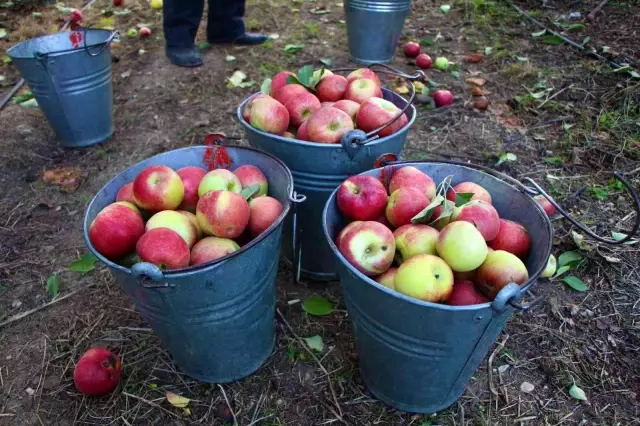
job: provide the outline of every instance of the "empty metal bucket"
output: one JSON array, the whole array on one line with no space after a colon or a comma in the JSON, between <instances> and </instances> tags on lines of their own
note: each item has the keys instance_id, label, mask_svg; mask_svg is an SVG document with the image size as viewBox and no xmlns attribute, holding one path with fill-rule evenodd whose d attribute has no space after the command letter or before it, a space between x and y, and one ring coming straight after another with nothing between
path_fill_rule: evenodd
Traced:
<instances>
[{"instance_id":1,"label":"empty metal bucket","mask_svg":"<svg viewBox=\"0 0 640 426\"><path fill-rule=\"evenodd\" d=\"M254 128L242 118L242 112L249 99L248 97L237 109L238 120L244 128L250 145L270 153L283 160L293 174L296 192L306 196L306 201L297 206L298 231L294 230L293 216L287 217L282 251L286 261L298 269L301 276L319 281L326 281L336 279L335 268L335 260L325 239L322 229L322 209L331 192L341 184L348 176L368 170L376 159L384 153L400 153L405 144L408 130L415 120L416 112L414 105L409 105L406 113L409 122L403 129L389 136L377 139L360 146L353 151L338 144L324 144L291 139L267 133ZM402 109L406 107L408 102L400 96L383 88L383 97ZM294 251L294 237L297 243Z\"/></svg>"},{"instance_id":2,"label":"empty metal bucket","mask_svg":"<svg viewBox=\"0 0 640 426\"><path fill-rule=\"evenodd\" d=\"M112 119L112 78L110 44L118 33L101 29L82 29L76 31L62 32L24 41L10 48L6 53L17 67L45 115L62 145L68 147L81 147L93 145L105 141L111 137L114 131Z\"/></svg>"},{"instance_id":3,"label":"empty metal bucket","mask_svg":"<svg viewBox=\"0 0 640 426\"><path fill-rule=\"evenodd\" d=\"M411 0L344 0L344 7L346 18L346 26L348 41L348 49L352 60L359 64L388 63L393 60L406 18L411 8Z\"/></svg>"},{"instance_id":4,"label":"empty metal bucket","mask_svg":"<svg viewBox=\"0 0 640 426\"><path fill-rule=\"evenodd\" d=\"M402 162L399 166L413 166L428 174L439 184L446 176L453 175L452 185L465 181L472 181L484 187L491 194L494 205L501 217L522 223L529 232L531 239L530 253L526 263L530 278L521 288L515 284L510 284L499 293L493 302L471 306L452 306L421 301L404 295L381 285L357 271L340 253L334 242L337 235L347 222L337 208L335 190L330 196L323 210L323 230L331 250L336 258L344 299L352 324L362 377L367 387L378 399L399 410L418 413L433 413L449 407L463 394L465 387L514 311L514 307L525 308L517 304L518 299L534 283L546 266L551 249L552 229L550 221L540 206L529 196L495 176L468 167L437 162ZM383 168L378 168L362 173L380 178ZM394 166L387 166L383 176L391 177Z\"/></svg>"},{"instance_id":5,"label":"empty metal bucket","mask_svg":"<svg viewBox=\"0 0 640 426\"><path fill-rule=\"evenodd\" d=\"M164 272L151 263L136 263L129 269L110 261L97 252L88 237L89 226L99 211L114 201L118 190L125 184L133 181L137 174L147 166L163 164L175 169L187 166L199 166L207 168L203 161L207 146L195 146L171 151L152 157L129 168L117 175L99 191L89 205L84 220L84 238L91 252L107 265L128 296L135 302L136 308L165 346L176 364L186 375L201 381L213 383L230 382L250 375L260 367L272 352L275 342L274 320L276 297L276 278L283 221L291 207L291 199L293 192L293 178L285 164L275 157L252 148L233 146L213 148L229 155L231 171L243 164L252 164L261 169L268 179L269 195L283 203L283 211L279 217L266 231L239 250L212 263Z\"/></svg>"}]
</instances>

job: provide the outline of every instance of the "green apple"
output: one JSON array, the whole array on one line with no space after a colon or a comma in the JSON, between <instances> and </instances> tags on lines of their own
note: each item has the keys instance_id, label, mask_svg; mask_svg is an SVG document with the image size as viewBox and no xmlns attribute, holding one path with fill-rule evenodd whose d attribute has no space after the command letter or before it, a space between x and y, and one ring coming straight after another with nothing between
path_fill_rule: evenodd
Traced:
<instances>
[{"instance_id":1,"label":"green apple","mask_svg":"<svg viewBox=\"0 0 640 426\"><path fill-rule=\"evenodd\" d=\"M201 197L209 191L221 190L232 191L230 192L240 193L242 189L241 181L234 173L226 169L214 169L207 173L202 179L198 187L198 196Z\"/></svg>"},{"instance_id":2,"label":"green apple","mask_svg":"<svg viewBox=\"0 0 640 426\"><path fill-rule=\"evenodd\" d=\"M127 36L131 38L133 38L137 37L138 33L136 29L134 28L130 28L127 32Z\"/></svg>"},{"instance_id":3,"label":"green apple","mask_svg":"<svg viewBox=\"0 0 640 426\"><path fill-rule=\"evenodd\" d=\"M485 260L478 269L476 275L475 283L480 291L488 297L492 299L497 295L502 288L511 283L520 285L526 282L529 278L528 271L522 260L515 255L503 250L493 250L487 255Z\"/></svg>"},{"instance_id":4,"label":"green apple","mask_svg":"<svg viewBox=\"0 0 640 426\"><path fill-rule=\"evenodd\" d=\"M435 61L435 65L434 63L435 68L441 71L448 69L449 65L447 58L443 57L437 57Z\"/></svg>"},{"instance_id":5,"label":"green apple","mask_svg":"<svg viewBox=\"0 0 640 426\"><path fill-rule=\"evenodd\" d=\"M454 279L452 270L444 260L434 255L428 254L419 254L402 263L398 269L395 276L394 281L395 290L401 293L424 301L435 302L439 302L446 301L451 293L453 288Z\"/></svg>"},{"instance_id":6,"label":"green apple","mask_svg":"<svg viewBox=\"0 0 640 426\"><path fill-rule=\"evenodd\" d=\"M421 254L428 254L437 255L436 244L439 234L437 230L431 226L420 224L408 224L402 226L394 231L398 262L401 263L414 256Z\"/></svg>"},{"instance_id":7,"label":"green apple","mask_svg":"<svg viewBox=\"0 0 640 426\"><path fill-rule=\"evenodd\" d=\"M545 269L541 275L542 278L548 278L554 275L556 271L557 267L557 261L554 255L550 253L550 256L548 260L547 265Z\"/></svg>"},{"instance_id":8,"label":"green apple","mask_svg":"<svg viewBox=\"0 0 640 426\"><path fill-rule=\"evenodd\" d=\"M439 235L436 245L437 251L440 257L446 261L453 271L460 272L472 271L477 268L484 262L488 252L488 247L482 234L474 225L469 222L463 221L456 221L450 223L443 228Z\"/></svg>"}]
</instances>

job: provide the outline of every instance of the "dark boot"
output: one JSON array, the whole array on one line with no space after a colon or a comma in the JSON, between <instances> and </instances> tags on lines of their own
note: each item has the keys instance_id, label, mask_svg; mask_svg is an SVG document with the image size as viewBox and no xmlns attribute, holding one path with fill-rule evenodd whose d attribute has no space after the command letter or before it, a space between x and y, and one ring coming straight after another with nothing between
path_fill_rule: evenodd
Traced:
<instances>
[{"instance_id":1,"label":"dark boot","mask_svg":"<svg viewBox=\"0 0 640 426\"><path fill-rule=\"evenodd\" d=\"M164 0L163 7L163 22L166 45L166 53L172 63L179 66L190 67L199 66L203 64L202 58L194 45L194 41L196 36L204 8L204 0Z\"/></svg>"},{"instance_id":2,"label":"dark boot","mask_svg":"<svg viewBox=\"0 0 640 426\"><path fill-rule=\"evenodd\" d=\"M267 35L246 33L243 17L245 12L245 0L209 0L207 32L207 38L210 43L215 44L221 44L232 43L240 45L254 45L263 43L268 39Z\"/></svg>"}]
</instances>

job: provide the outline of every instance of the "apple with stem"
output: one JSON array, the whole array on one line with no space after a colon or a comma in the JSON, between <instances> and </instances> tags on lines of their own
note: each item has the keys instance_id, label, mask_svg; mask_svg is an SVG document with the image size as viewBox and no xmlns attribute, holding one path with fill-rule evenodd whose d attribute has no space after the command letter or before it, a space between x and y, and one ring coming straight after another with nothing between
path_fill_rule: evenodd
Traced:
<instances>
[{"instance_id":1,"label":"apple with stem","mask_svg":"<svg viewBox=\"0 0 640 426\"><path fill-rule=\"evenodd\" d=\"M176 211L170 210L166 210L154 214L147 222L145 226L146 232L156 228L167 228L172 230L179 234L185 241L190 249L197 240L198 234L198 230L188 217Z\"/></svg>"},{"instance_id":2,"label":"apple with stem","mask_svg":"<svg viewBox=\"0 0 640 426\"><path fill-rule=\"evenodd\" d=\"M243 188L240 180L236 174L226 169L221 168L219 169L215 169L208 172L203 177L198 187L198 195L201 197L210 191L223 190L230 191L236 193L240 193Z\"/></svg>"},{"instance_id":3,"label":"apple with stem","mask_svg":"<svg viewBox=\"0 0 640 426\"><path fill-rule=\"evenodd\" d=\"M366 221L373 220L384 212L389 198L386 190L384 186L379 180L372 176L366 175L356 175L348 178L339 186L336 198L337 205L342 214L348 218L354 220Z\"/></svg>"},{"instance_id":4,"label":"apple with stem","mask_svg":"<svg viewBox=\"0 0 640 426\"><path fill-rule=\"evenodd\" d=\"M497 236L500 228L500 219L497 211L491 204L481 200L472 200L467 203L455 208L450 220L453 222L458 221L466 221L473 224L479 230L486 241L491 241Z\"/></svg>"},{"instance_id":5,"label":"apple with stem","mask_svg":"<svg viewBox=\"0 0 640 426\"><path fill-rule=\"evenodd\" d=\"M382 98L383 95L380 87L374 80L367 78L360 78L350 82L344 96L345 99L354 101L361 104L372 97Z\"/></svg>"},{"instance_id":6,"label":"apple with stem","mask_svg":"<svg viewBox=\"0 0 640 426\"><path fill-rule=\"evenodd\" d=\"M362 103L358 111L356 118L357 127L366 132L373 131L386 124L399 115L401 115L394 122L381 129L377 134L381 137L388 136L402 129L408 122L407 114L401 113L401 109L391 102L379 97L370 97Z\"/></svg>"},{"instance_id":7,"label":"apple with stem","mask_svg":"<svg viewBox=\"0 0 640 426\"><path fill-rule=\"evenodd\" d=\"M344 135L348 132L354 129L353 121L345 112L333 107L326 107L318 110L307 120L306 130L308 138L311 141L322 143L339 143Z\"/></svg>"},{"instance_id":8,"label":"apple with stem","mask_svg":"<svg viewBox=\"0 0 640 426\"><path fill-rule=\"evenodd\" d=\"M164 210L174 210L182 203L184 196L184 185L178 173L172 169L164 165L155 165L144 168L136 177L133 183L133 194L136 205L151 212L158 212Z\"/></svg>"}]
</instances>

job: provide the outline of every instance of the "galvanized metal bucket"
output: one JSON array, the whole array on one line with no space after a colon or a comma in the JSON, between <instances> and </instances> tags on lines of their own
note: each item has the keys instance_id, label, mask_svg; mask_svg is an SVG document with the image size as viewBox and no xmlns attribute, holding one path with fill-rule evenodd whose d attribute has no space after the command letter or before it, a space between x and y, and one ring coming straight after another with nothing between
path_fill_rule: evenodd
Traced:
<instances>
[{"instance_id":1,"label":"galvanized metal bucket","mask_svg":"<svg viewBox=\"0 0 640 426\"><path fill-rule=\"evenodd\" d=\"M492 202L501 217L519 222L528 230L531 238L531 248L526 264L530 277L522 287L512 283L502 289L492 302L469 306L452 306L421 301L391 290L359 272L340 253L334 242L339 231L348 223L336 207L336 190L330 196L323 210L323 228L325 236L336 259L344 299L352 324L362 377L367 387L378 399L399 410L418 413L434 413L450 406L463 394L466 385L501 332L515 309L528 310L539 298L523 306L519 301L534 284L546 266L552 246L552 228L549 218L530 194L541 193L550 198L536 183L534 190L505 175L477 165L442 161L398 161L384 167L371 170L361 174L388 179L392 174L394 165L411 165L426 173L437 182L452 174L452 185L465 181L472 181L486 188L492 196ZM637 212L640 207L640 201L631 186L627 185L634 196ZM637 222L631 235L639 228Z\"/></svg>"},{"instance_id":2,"label":"galvanized metal bucket","mask_svg":"<svg viewBox=\"0 0 640 426\"><path fill-rule=\"evenodd\" d=\"M291 208L293 193L293 177L284 163L271 155L252 148L233 146L219 146L214 149L228 158L228 167L232 170L243 164L252 164L261 169L268 179L269 195L283 203L283 211L279 217L266 231L234 253L207 264L163 272L153 264L141 262L127 268L110 261L95 250L88 237L89 226L99 211L115 200L118 190L125 184L131 182L140 171L148 166L161 164L176 169L186 166L208 167L205 155L210 148L204 146L194 146L171 151L152 157L125 170L116 176L99 191L89 205L84 218L84 239L91 252L107 265L128 296L135 302L136 309L152 328L172 357L175 363L186 375L201 381L213 383L229 382L248 376L257 370L271 354L275 341L274 319L276 298L276 278L281 241L283 220Z\"/></svg>"},{"instance_id":3,"label":"galvanized metal bucket","mask_svg":"<svg viewBox=\"0 0 640 426\"><path fill-rule=\"evenodd\" d=\"M411 82L412 93L408 101L397 94L383 88L383 96L407 113L408 124L396 133L386 137L379 138L374 135L391 122L367 134L359 130L349 132L343 139L341 144L324 144L302 141L279 136L261 131L253 127L243 119L242 113L250 97L243 101L237 109L237 118L244 128L249 144L272 154L283 160L291 170L294 177L295 191L306 196L306 202L297 206L297 223L292 216L287 218L283 244L283 254L286 261L294 266L296 282L302 277L318 281L336 280L334 258L324 238L322 228L322 209L331 192L344 180L349 176L369 169L371 164L383 153L399 154L404 147L408 131L416 117L415 107L411 104L416 91ZM402 76L410 81L423 78L424 74L418 70L415 75L408 75L384 65L379 72ZM333 72L348 71L352 69L338 69Z\"/></svg>"},{"instance_id":4,"label":"galvanized metal bucket","mask_svg":"<svg viewBox=\"0 0 640 426\"><path fill-rule=\"evenodd\" d=\"M351 58L354 62L367 65L374 63L388 63L393 60L399 39L402 33L405 21L411 7L411 0L344 0L344 9L346 16L346 26L348 41L348 49Z\"/></svg>"},{"instance_id":5,"label":"galvanized metal bucket","mask_svg":"<svg viewBox=\"0 0 640 426\"><path fill-rule=\"evenodd\" d=\"M73 31L58 33L24 41L10 48L6 53L17 67L45 115L62 145L68 147L81 147L93 145L108 140L114 132L112 117L112 79L110 45L118 33L102 29L82 29Z\"/></svg>"}]
</instances>

